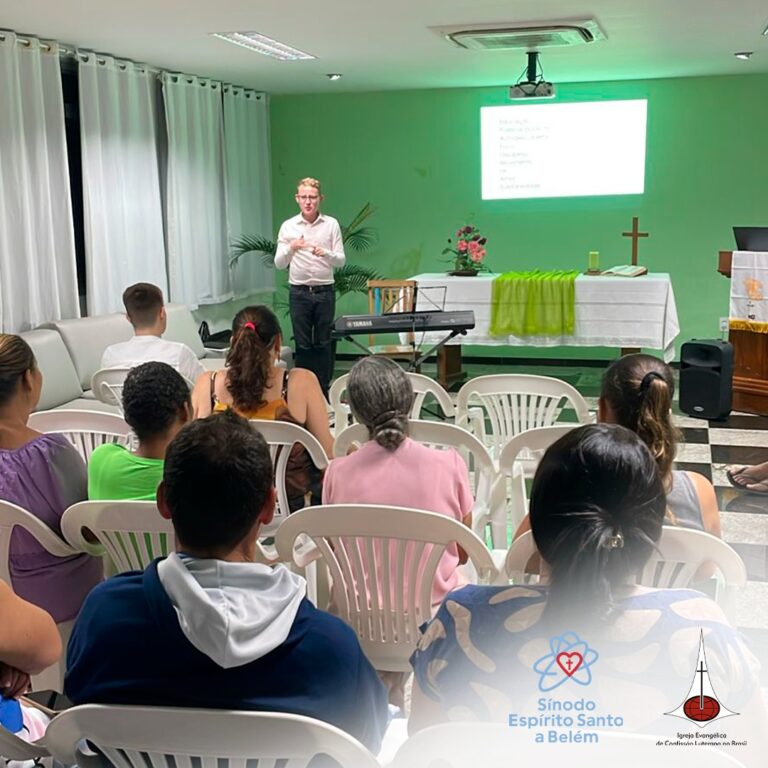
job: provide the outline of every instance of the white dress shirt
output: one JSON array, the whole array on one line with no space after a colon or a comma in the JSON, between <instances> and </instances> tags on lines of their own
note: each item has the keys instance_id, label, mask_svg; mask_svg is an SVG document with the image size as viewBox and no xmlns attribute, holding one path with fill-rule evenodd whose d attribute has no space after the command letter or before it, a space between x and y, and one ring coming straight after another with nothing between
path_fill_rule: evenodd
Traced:
<instances>
[{"instance_id":1,"label":"white dress shirt","mask_svg":"<svg viewBox=\"0 0 768 768\"><path fill-rule=\"evenodd\" d=\"M280 228L278 235L278 243L274 263L276 268L281 269L289 267L289 283L295 285L330 285L334 283L333 268L344 266L345 258L341 230L337 220L320 212L314 222L309 222L300 214L285 221ZM290 242L303 237L310 247L293 251L290 246ZM326 256L314 256L311 246L319 246L326 251Z\"/></svg>"},{"instance_id":2,"label":"white dress shirt","mask_svg":"<svg viewBox=\"0 0 768 768\"><path fill-rule=\"evenodd\" d=\"M175 369L193 385L196 381L198 376L204 372L204 368L193 351L186 345L180 342L165 340L155 335L137 335L128 341L114 344L106 348L103 354L101 364L101 368L132 368L143 363L155 361L166 363Z\"/></svg>"}]
</instances>

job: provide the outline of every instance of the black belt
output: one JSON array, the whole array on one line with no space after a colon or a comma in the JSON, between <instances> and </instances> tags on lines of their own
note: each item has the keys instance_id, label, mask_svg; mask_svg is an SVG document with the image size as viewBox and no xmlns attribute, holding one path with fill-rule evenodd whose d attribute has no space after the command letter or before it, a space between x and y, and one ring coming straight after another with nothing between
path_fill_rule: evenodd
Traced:
<instances>
[{"instance_id":1,"label":"black belt","mask_svg":"<svg viewBox=\"0 0 768 768\"><path fill-rule=\"evenodd\" d=\"M329 284L317 285L291 284L290 289L295 291L315 293L319 292L334 291L334 284Z\"/></svg>"}]
</instances>

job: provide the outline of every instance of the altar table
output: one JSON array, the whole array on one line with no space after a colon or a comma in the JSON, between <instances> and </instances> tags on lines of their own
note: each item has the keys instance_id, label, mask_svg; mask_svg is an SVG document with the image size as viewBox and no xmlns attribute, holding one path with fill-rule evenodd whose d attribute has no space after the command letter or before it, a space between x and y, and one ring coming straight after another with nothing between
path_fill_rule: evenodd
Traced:
<instances>
[{"instance_id":1,"label":"altar table","mask_svg":"<svg viewBox=\"0 0 768 768\"><path fill-rule=\"evenodd\" d=\"M480 274L474 277L458 277L437 273L425 273L410 278L418 283L416 310L434 309L433 302L441 306L444 292L444 310L473 310L475 314L475 328L452 340L451 344L546 347L557 346L644 348L661 351L667 363L674 357L674 341L680 331L672 284L668 274L658 273L633 278L580 275L575 280L575 322L573 335L559 336L490 336L492 282L496 274ZM437 343L444 334L430 332L416 336L423 349Z\"/></svg>"}]
</instances>

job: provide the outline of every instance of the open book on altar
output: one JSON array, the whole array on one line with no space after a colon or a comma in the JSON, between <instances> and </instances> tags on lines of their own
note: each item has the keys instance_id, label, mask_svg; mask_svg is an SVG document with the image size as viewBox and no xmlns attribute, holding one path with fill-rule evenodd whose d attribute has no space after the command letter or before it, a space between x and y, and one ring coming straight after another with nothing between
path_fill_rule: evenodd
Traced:
<instances>
[{"instance_id":1,"label":"open book on altar","mask_svg":"<svg viewBox=\"0 0 768 768\"><path fill-rule=\"evenodd\" d=\"M600 272L601 276L635 277L645 275L648 271L646 267L637 265L620 265Z\"/></svg>"}]
</instances>

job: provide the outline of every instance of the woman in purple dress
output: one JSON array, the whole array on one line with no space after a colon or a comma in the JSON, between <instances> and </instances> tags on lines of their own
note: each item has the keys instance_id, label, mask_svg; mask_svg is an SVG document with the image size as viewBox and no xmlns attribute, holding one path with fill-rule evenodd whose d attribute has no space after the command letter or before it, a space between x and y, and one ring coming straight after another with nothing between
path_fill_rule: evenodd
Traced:
<instances>
[{"instance_id":1,"label":"woman in purple dress","mask_svg":"<svg viewBox=\"0 0 768 768\"><path fill-rule=\"evenodd\" d=\"M0 499L13 503L26 509L61 536L60 519L65 509L72 504L87 499L87 479L85 463L77 452L63 436L42 434L26 426L28 417L38 403L42 386L42 377L30 347L17 335L0 334ZM73 619L90 589L102 579L102 560L82 554L63 558L52 556L27 532L17 528L12 534L9 559L12 587L18 596L46 610L57 623Z\"/></svg>"}]
</instances>

